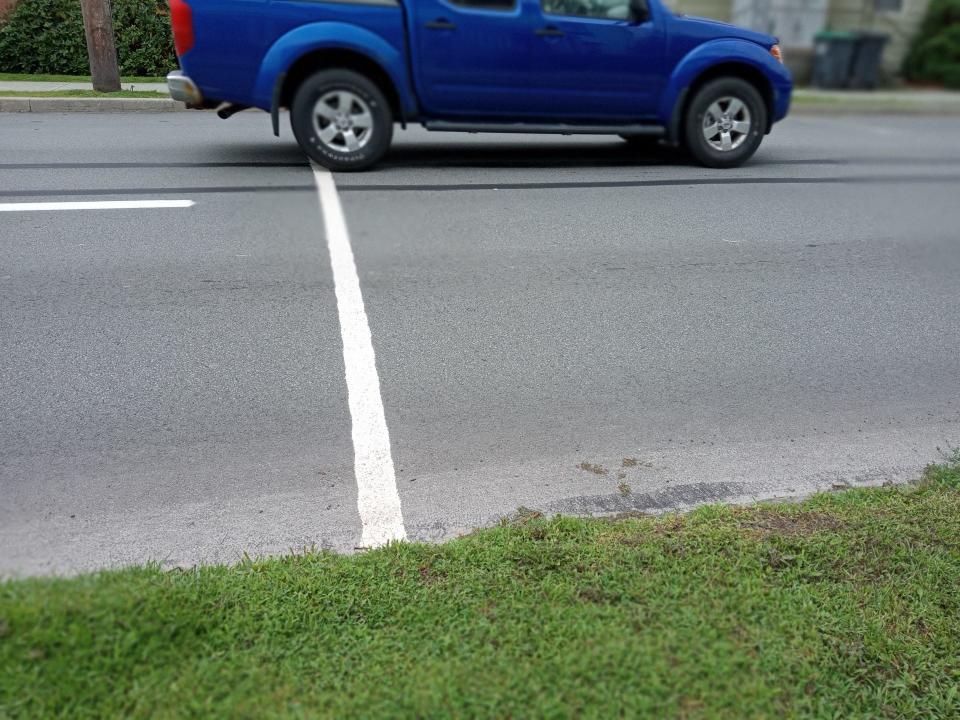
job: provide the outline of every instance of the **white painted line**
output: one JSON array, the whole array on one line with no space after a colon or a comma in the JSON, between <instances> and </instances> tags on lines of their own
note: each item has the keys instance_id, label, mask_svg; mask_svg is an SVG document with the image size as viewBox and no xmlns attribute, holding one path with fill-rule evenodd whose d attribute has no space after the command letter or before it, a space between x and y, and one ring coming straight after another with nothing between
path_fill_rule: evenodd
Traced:
<instances>
[{"instance_id":1,"label":"white painted line","mask_svg":"<svg viewBox=\"0 0 960 720\"><path fill-rule=\"evenodd\" d=\"M122 209L191 208L195 203L191 200L133 200L129 201L95 201L19 203L0 203L0 212L60 211L65 210L99 210Z\"/></svg>"},{"instance_id":2,"label":"white painted line","mask_svg":"<svg viewBox=\"0 0 960 720\"><path fill-rule=\"evenodd\" d=\"M333 177L327 170L314 164L313 169L319 197L333 273L343 348L354 451L354 466L358 492L358 508L362 526L361 543L362 547L375 547L406 538L400 502L371 335L346 224Z\"/></svg>"}]
</instances>

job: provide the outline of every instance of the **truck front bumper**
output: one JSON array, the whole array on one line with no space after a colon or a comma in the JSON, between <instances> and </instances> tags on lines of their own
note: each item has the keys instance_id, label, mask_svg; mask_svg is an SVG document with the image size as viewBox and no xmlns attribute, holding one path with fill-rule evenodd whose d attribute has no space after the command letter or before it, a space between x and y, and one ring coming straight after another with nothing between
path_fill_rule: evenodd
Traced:
<instances>
[{"instance_id":1,"label":"truck front bumper","mask_svg":"<svg viewBox=\"0 0 960 720\"><path fill-rule=\"evenodd\" d=\"M168 74L166 79L171 98L177 101L183 102L189 107L201 108L206 106L202 93L194 82L180 71L178 70Z\"/></svg>"}]
</instances>

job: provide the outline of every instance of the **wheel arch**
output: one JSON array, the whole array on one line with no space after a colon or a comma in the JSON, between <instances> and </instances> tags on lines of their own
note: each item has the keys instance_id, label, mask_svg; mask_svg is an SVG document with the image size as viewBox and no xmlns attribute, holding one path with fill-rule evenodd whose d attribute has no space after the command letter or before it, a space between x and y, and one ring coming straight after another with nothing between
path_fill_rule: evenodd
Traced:
<instances>
[{"instance_id":1,"label":"wheel arch","mask_svg":"<svg viewBox=\"0 0 960 720\"><path fill-rule=\"evenodd\" d=\"M379 87L386 98L393 117L405 124L406 116L399 93L390 75L380 64L363 53L350 49L335 47L326 47L314 50L299 57L288 69L281 80L277 96L277 101L280 107L289 107L297 89L306 78L319 70L336 68L354 71L366 77Z\"/></svg>"},{"instance_id":2,"label":"wheel arch","mask_svg":"<svg viewBox=\"0 0 960 720\"><path fill-rule=\"evenodd\" d=\"M403 123L416 115L416 104L407 77L406 65L402 51L369 30L338 22L322 22L298 27L277 40L267 53L262 61L255 88L256 105L270 110L275 118L280 107L288 107L295 89L306 76L321 69L344 68L361 73L377 85L387 99L395 119Z\"/></svg>"},{"instance_id":3,"label":"wheel arch","mask_svg":"<svg viewBox=\"0 0 960 720\"><path fill-rule=\"evenodd\" d=\"M683 121L692 98L704 84L721 77L737 77L749 83L756 88L763 100L767 114L765 134L770 132L774 121L775 105L775 94L773 82L764 68L765 63L775 62L763 48L756 44L740 40L721 40L702 45L692 52L678 65L671 78L661 108L661 115L668 130L668 138L674 142L682 142Z\"/></svg>"}]
</instances>

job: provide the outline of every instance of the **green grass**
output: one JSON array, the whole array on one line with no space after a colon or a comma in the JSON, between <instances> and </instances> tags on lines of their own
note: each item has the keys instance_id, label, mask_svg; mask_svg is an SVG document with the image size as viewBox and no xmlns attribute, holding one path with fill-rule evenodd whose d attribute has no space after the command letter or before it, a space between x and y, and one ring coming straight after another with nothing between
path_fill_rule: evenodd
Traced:
<instances>
[{"instance_id":1,"label":"green grass","mask_svg":"<svg viewBox=\"0 0 960 720\"><path fill-rule=\"evenodd\" d=\"M91 76L85 76L58 75L42 74L0 73L0 81L4 82L11 81L46 82L91 82ZM161 83L167 80L163 77L124 76L120 78L122 83Z\"/></svg>"},{"instance_id":2,"label":"green grass","mask_svg":"<svg viewBox=\"0 0 960 720\"><path fill-rule=\"evenodd\" d=\"M841 110L873 111L882 112L886 111L919 112L943 112L949 110L960 110L960 103L948 101L938 102L931 102L908 97L900 98L875 98L868 95L831 96L794 94L790 102L793 107L819 108Z\"/></svg>"},{"instance_id":3,"label":"green grass","mask_svg":"<svg viewBox=\"0 0 960 720\"><path fill-rule=\"evenodd\" d=\"M842 96L828 95L813 95L797 94L792 96L791 102L795 104L814 105L884 105L909 106L918 105L922 106L925 102L909 98L885 98L877 99L867 95L860 96L851 94Z\"/></svg>"},{"instance_id":4,"label":"green grass","mask_svg":"<svg viewBox=\"0 0 960 720\"><path fill-rule=\"evenodd\" d=\"M709 506L686 515L608 520L539 517L529 512L509 523L439 546L400 544L351 557L320 553L179 571L148 567L61 579L12 580L0 585L0 717L176 717L361 717L944 718L960 716L960 455L928 470L923 481L908 487L863 489L820 495L803 502L740 508Z\"/></svg>"},{"instance_id":5,"label":"green grass","mask_svg":"<svg viewBox=\"0 0 960 720\"><path fill-rule=\"evenodd\" d=\"M51 91L0 91L0 97L60 98L97 98L112 99L135 98L169 99L169 94L149 91L122 91L110 93L101 93L93 91L77 90Z\"/></svg>"}]
</instances>

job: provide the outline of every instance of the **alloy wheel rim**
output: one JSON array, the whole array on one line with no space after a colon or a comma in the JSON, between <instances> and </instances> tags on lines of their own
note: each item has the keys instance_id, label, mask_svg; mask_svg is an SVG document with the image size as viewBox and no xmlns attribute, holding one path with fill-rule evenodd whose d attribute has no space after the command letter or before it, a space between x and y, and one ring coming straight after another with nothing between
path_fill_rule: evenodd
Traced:
<instances>
[{"instance_id":1,"label":"alloy wheel rim","mask_svg":"<svg viewBox=\"0 0 960 720\"><path fill-rule=\"evenodd\" d=\"M315 104L312 117L315 132L321 144L333 152L344 154L358 151L369 143L374 132L373 117L369 106L363 98L348 90L335 90L323 94Z\"/></svg>"},{"instance_id":2,"label":"alloy wheel rim","mask_svg":"<svg viewBox=\"0 0 960 720\"><path fill-rule=\"evenodd\" d=\"M728 152L739 148L746 140L751 130L752 124L751 116L747 106L741 99L731 96L726 96L718 99L709 106L704 115L702 129L704 138L712 148L721 152Z\"/></svg>"}]
</instances>

